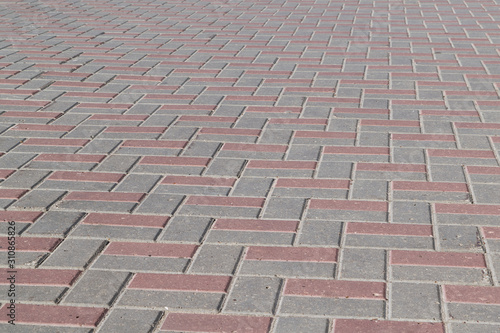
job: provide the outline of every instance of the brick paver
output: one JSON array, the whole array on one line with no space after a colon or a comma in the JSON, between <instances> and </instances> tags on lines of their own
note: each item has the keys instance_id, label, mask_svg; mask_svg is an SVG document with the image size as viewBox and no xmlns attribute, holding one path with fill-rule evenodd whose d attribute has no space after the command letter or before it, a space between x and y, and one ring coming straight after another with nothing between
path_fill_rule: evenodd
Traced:
<instances>
[{"instance_id":1,"label":"brick paver","mask_svg":"<svg viewBox=\"0 0 500 333\"><path fill-rule=\"evenodd\" d=\"M328 332L421 332L449 333L500 332L500 3L495 0L234 0L198 0L26 1L0 1L0 253L0 332L121 332ZM15 263L7 260L13 242L7 238L15 225Z\"/></svg>"}]
</instances>

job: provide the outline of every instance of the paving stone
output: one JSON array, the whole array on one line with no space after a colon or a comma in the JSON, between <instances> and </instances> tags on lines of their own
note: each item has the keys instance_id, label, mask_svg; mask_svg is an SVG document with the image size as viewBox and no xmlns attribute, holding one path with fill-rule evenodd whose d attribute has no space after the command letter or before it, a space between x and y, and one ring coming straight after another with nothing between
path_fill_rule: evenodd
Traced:
<instances>
[{"instance_id":1,"label":"paving stone","mask_svg":"<svg viewBox=\"0 0 500 333\"><path fill-rule=\"evenodd\" d=\"M1 183L2 188L33 188L51 172L46 171L30 170L19 170L19 171L8 177L9 178Z\"/></svg>"},{"instance_id":2,"label":"paving stone","mask_svg":"<svg viewBox=\"0 0 500 333\"><path fill-rule=\"evenodd\" d=\"M266 277L241 277L237 279L228 297L227 303L225 307L225 312L250 312L264 314L271 314L277 301L277 297L281 283L281 279Z\"/></svg>"},{"instance_id":3,"label":"paving stone","mask_svg":"<svg viewBox=\"0 0 500 333\"><path fill-rule=\"evenodd\" d=\"M474 184L473 187L476 198L477 203L484 204L498 204L500 203L500 199L498 199L494 193L498 193L499 188L500 190L500 185L492 184Z\"/></svg>"},{"instance_id":4,"label":"paving stone","mask_svg":"<svg viewBox=\"0 0 500 333\"><path fill-rule=\"evenodd\" d=\"M239 159L219 158L215 158L206 171L206 175L210 175L231 176L237 176L242 169L245 162L244 160Z\"/></svg>"},{"instance_id":5,"label":"paving stone","mask_svg":"<svg viewBox=\"0 0 500 333\"><path fill-rule=\"evenodd\" d=\"M326 319L318 318L291 317L280 317L276 326L275 332L278 333L296 331L306 331L323 332L327 332L329 324Z\"/></svg>"},{"instance_id":6,"label":"paving stone","mask_svg":"<svg viewBox=\"0 0 500 333\"><path fill-rule=\"evenodd\" d=\"M148 175L130 174L116 187L115 191L120 192L132 192L145 193L149 192L156 183L160 180L160 176L156 175Z\"/></svg>"},{"instance_id":7,"label":"paving stone","mask_svg":"<svg viewBox=\"0 0 500 333\"><path fill-rule=\"evenodd\" d=\"M50 333L56 331L62 333L90 333L94 330L91 328L74 327L52 326L45 326L23 325L17 325L15 331L21 333ZM0 324L0 329L11 330L12 328L11 324Z\"/></svg>"},{"instance_id":8,"label":"paving stone","mask_svg":"<svg viewBox=\"0 0 500 333\"><path fill-rule=\"evenodd\" d=\"M476 227L468 226L453 226L439 225L438 230L440 237L440 245L442 249L457 250L463 249L468 251L481 250L481 242L479 232Z\"/></svg>"},{"instance_id":9,"label":"paving stone","mask_svg":"<svg viewBox=\"0 0 500 333\"><path fill-rule=\"evenodd\" d=\"M489 284L489 279L486 270L470 268L444 267L433 267L411 266L394 266L392 269L392 275L395 280L408 281L439 282L445 283L448 282L472 284Z\"/></svg>"},{"instance_id":10,"label":"paving stone","mask_svg":"<svg viewBox=\"0 0 500 333\"><path fill-rule=\"evenodd\" d=\"M431 223L431 216L430 205L426 203L420 202L412 202L398 201L393 203L393 221L400 223L415 223L420 224Z\"/></svg>"},{"instance_id":11,"label":"paving stone","mask_svg":"<svg viewBox=\"0 0 500 333\"><path fill-rule=\"evenodd\" d=\"M99 140L94 140L85 147L80 151L81 153L96 154L107 154L111 152L113 150L119 145L120 141L116 140L105 140L101 139ZM88 136L83 136L86 137Z\"/></svg>"},{"instance_id":12,"label":"paving stone","mask_svg":"<svg viewBox=\"0 0 500 333\"><path fill-rule=\"evenodd\" d=\"M32 190L31 192L24 196L19 200L9 207L16 209L21 209L42 210L47 209L57 201L61 199L66 192L64 191L36 190Z\"/></svg>"},{"instance_id":13,"label":"paving stone","mask_svg":"<svg viewBox=\"0 0 500 333\"><path fill-rule=\"evenodd\" d=\"M69 238L64 241L42 265L44 267L60 267L83 268L87 266L89 262L100 250L104 244L103 241L99 240L71 239ZM78 253L78 258L74 258L76 253Z\"/></svg>"},{"instance_id":14,"label":"paving stone","mask_svg":"<svg viewBox=\"0 0 500 333\"><path fill-rule=\"evenodd\" d=\"M119 291L123 286L130 274L123 272L115 272L105 271L91 270L86 272L84 276L80 278L78 282L75 286L64 299L63 304L88 304L105 306L109 306L116 298ZM96 288L96 285L105 286L105 288Z\"/></svg>"},{"instance_id":15,"label":"paving stone","mask_svg":"<svg viewBox=\"0 0 500 333\"><path fill-rule=\"evenodd\" d=\"M180 203L184 197L180 195L158 194L151 194L142 202L136 211L137 213L156 214L172 214L177 208Z\"/></svg>"},{"instance_id":16,"label":"paving stone","mask_svg":"<svg viewBox=\"0 0 500 333\"><path fill-rule=\"evenodd\" d=\"M440 181L461 182L466 182L465 177L463 169L461 166L447 165L432 165L430 169L430 173L433 181Z\"/></svg>"},{"instance_id":17,"label":"paving stone","mask_svg":"<svg viewBox=\"0 0 500 333\"><path fill-rule=\"evenodd\" d=\"M266 209L264 214L264 218L296 219L300 219L302 214L303 208L305 203L305 199L293 198L271 198Z\"/></svg>"},{"instance_id":18,"label":"paving stone","mask_svg":"<svg viewBox=\"0 0 500 333\"><path fill-rule=\"evenodd\" d=\"M392 317L394 318L439 320L441 316L440 312L438 286L429 284L392 283ZM411 309L404 304L412 304Z\"/></svg>"},{"instance_id":19,"label":"paving stone","mask_svg":"<svg viewBox=\"0 0 500 333\"><path fill-rule=\"evenodd\" d=\"M133 332L131 331L140 332L151 332L154 328L156 324L160 319L162 314L160 311L148 310L115 309L109 314L109 315L101 327L102 332L110 331Z\"/></svg>"},{"instance_id":20,"label":"paving stone","mask_svg":"<svg viewBox=\"0 0 500 333\"><path fill-rule=\"evenodd\" d=\"M63 294L66 289L66 287L47 286L19 285L15 287L17 292L16 295L16 300L23 302L27 302L31 301L38 302L44 302L48 303L50 302L54 302ZM11 301L6 296L4 302Z\"/></svg>"},{"instance_id":21,"label":"paving stone","mask_svg":"<svg viewBox=\"0 0 500 333\"><path fill-rule=\"evenodd\" d=\"M388 184L386 181L372 180L358 180L353 183L352 188L352 198L355 199L381 200L387 200Z\"/></svg>"},{"instance_id":22,"label":"paving stone","mask_svg":"<svg viewBox=\"0 0 500 333\"><path fill-rule=\"evenodd\" d=\"M306 245L315 245L334 246L338 246L340 242L341 232L342 225L341 222L332 221L310 220L306 219L303 223L301 233L299 239L299 244Z\"/></svg>"},{"instance_id":23,"label":"paving stone","mask_svg":"<svg viewBox=\"0 0 500 333\"><path fill-rule=\"evenodd\" d=\"M352 163L348 162L321 162L318 173L318 178L351 178Z\"/></svg>"},{"instance_id":24,"label":"paving stone","mask_svg":"<svg viewBox=\"0 0 500 333\"><path fill-rule=\"evenodd\" d=\"M242 231L224 230L211 230L207 237L206 241L207 243L226 244L232 244L236 243L239 244L274 245L293 245L294 233L261 232Z\"/></svg>"},{"instance_id":25,"label":"paving stone","mask_svg":"<svg viewBox=\"0 0 500 333\"><path fill-rule=\"evenodd\" d=\"M343 253L341 270L340 274L342 278L349 279L384 279L385 277L386 254L384 250L368 249L344 248Z\"/></svg>"},{"instance_id":26,"label":"paving stone","mask_svg":"<svg viewBox=\"0 0 500 333\"><path fill-rule=\"evenodd\" d=\"M267 179L248 177L241 177L235 187L231 194L234 196L256 196L265 197L268 193L272 184L272 179Z\"/></svg>"},{"instance_id":27,"label":"paving stone","mask_svg":"<svg viewBox=\"0 0 500 333\"><path fill-rule=\"evenodd\" d=\"M31 234L35 235L39 234L46 235L53 235L62 236L66 235L73 226L82 218L84 214L79 212L68 212L52 211L44 214L40 219L35 222L27 232L27 234Z\"/></svg>"},{"instance_id":28,"label":"paving stone","mask_svg":"<svg viewBox=\"0 0 500 333\"><path fill-rule=\"evenodd\" d=\"M484 322L495 323L499 322L498 316L496 314L498 310L498 305L471 304L461 303L449 303L448 306L449 315L451 318L466 322L473 321L477 322L480 321Z\"/></svg>"},{"instance_id":29,"label":"paving stone","mask_svg":"<svg viewBox=\"0 0 500 333\"><path fill-rule=\"evenodd\" d=\"M160 233L161 229L153 228L142 228L137 226L133 227L116 226L100 225L91 225L81 224L76 227L72 233L74 236L97 239L131 239L150 240L154 240Z\"/></svg>"},{"instance_id":30,"label":"paving stone","mask_svg":"<svg viewBox=\"0 0 500 333\"><path fill-rule=\"evenodd\" d=\"M207 310L214 311L218 309L222 301L223 296L219 293L205 293L183 292L168 291L148 290L133 289L129 290L126 290L116 304L120 306L131 306L152 309L163 310L167 307L173 310L188 310Z\"/></svg>"},{"instance_id":31,"label":"paving stone","mask_svg":"<svg viewBox=\"0 0 500 333\"><path fill-rule=\"evenodd\" d=\"M320 298L284 296L279 314L289 314L323 316L347 316L355 318L360 317L380 317L383 315L384 307L384 303L381 301L376 301L362 300L358 299L354 300Z\"/></svg>"},{"instance_id":32,"label":"paving stone","mask_svg":"<svg viewBox=\"0 0 500 333\"><path fill-rule=\"evenodd\" d=\"M20 168L31 160L36 156L36 154L26 153L10 153L8 154L0 157L0 162L2 166L2 168Z\"/></svg>"},{"instance_id":33,"label":"paving stone","mask_svg":"<svg viewBox=\"0 0 500 333\"><path fill-rule=\"evenodd\" d=\"M477 333L489 331L494 331L499 329L500 325L488 324L480 324L468 322L463 322L465 323L451 323L451 327L453 331L453 332L460 333Z\"/></svg>"},{"instance_id":34,"label":"paving stone","mask_svg":"<svg viewBox=\"0 0 500 333\"><path fill-rule=\"evenodd\" d=\"M218 149L220 145L219 143L211 142L194 142L194 143L187 147L183 155L184 156L198 156L196 157L202 156L211 157L215 154Z\"/></svg>"},{"instance_id":35,"label":"paving stone","mask_svg":"<svg viewBox=\"0 0 500 333\"><path fill-rule=\"evenodd\" d=\"M184 271L188 264L188 259L171 258L145 257L123 256L118 256L104 255L99 257L93 265L93 268L100 269L105 269L125 271L127 272L132 271L147 271L152 272L175 273L180 273Z\"/></svg>"},{"instance_id":36,"label":"paving stone","mask_svg":"<svg viewBox=\"0 0 500 333\"><path fill-rule=\"evenodd\" d=\"M233 273L238 262L243 248L240 246L207 245L202 246L198 255L190 268L190 272L197 273L206 273L229 274Z\"/></svg>"},{"instance_id":37,"label":"paving stone","mask_svg":"<svg viewBox=\"0 0 500 333\"><path fill-rule=\"evenodd\" d=\"M171 219L167 226L166 232L165 232L161 240L170 241L178 241L193 242L197 243L201 241L204 235L207 231L213 220L209 217L199 217L179 216L179 215Z\"/></svg>"}]
</instances>

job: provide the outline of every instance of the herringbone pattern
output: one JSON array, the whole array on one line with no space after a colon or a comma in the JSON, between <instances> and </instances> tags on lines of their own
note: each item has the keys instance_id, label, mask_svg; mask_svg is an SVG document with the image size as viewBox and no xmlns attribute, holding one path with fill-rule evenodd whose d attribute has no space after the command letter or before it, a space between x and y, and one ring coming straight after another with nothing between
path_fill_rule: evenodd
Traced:
<instances>
[{"instance_id":1,"label":"herringbone pattern","mask_svg":"<svg viewBox=\"0 0 500 333\"><path fill-rule=\"evenodd\" d=\"M232 0L202 1L194 0L28 1L0 1L0 219L3 223L0 250L8 250L8 221L16 222L16 327L8 325L8 259L0 262L4 292L0 293L0 331L81 333L138 332L384 332L500 332L500 2L493 0L348 0Z\"/></svg>"}]
</instances>

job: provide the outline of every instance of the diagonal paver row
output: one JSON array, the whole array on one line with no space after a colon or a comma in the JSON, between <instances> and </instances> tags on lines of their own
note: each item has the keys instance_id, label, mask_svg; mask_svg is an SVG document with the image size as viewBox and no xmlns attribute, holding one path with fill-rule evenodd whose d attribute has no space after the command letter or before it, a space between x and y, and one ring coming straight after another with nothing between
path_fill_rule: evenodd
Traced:
<instances>
[{"instance_id":1,"label":"diagonal paver row","mask_svg":"<svg viewBox=\"0 0 500 333\"><path fill-rule=\"evenodd\" d=\"M200 1L196 0L26 1L0 2L0 216L2 235L0 331L84 333L131 332L454 332L500 332L500 2L492 0L300 0ZM16 327L8 323L8 221L16 227Z\"/></svg>"}]
</instances>

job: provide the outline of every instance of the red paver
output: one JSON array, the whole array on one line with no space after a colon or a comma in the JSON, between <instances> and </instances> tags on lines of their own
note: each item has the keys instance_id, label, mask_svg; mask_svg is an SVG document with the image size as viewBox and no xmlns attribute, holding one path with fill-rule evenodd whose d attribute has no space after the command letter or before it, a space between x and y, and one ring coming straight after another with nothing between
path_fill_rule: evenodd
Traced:
<instances>
[{"instance_id":1,"label":"red paver","mask_svg":"<svg viewBox=\"0 0 500 333\"><path fill-rule=\"evenodd\" d=\"M49 180L70 181L96 182L107 182L116 183L120 181L125 175L124 174L110 173L88 172L83 172L61 171L56 171L50 175Z\"/></svg>"},{"instance_id":2,"label":"red paver","mask_svg":"<svg viewBox=\"0 0 500 333\"><path fill-rule=\"evenodd\" d=\"M142 127L122 126L112 126L114 127L109 127L105 129L105 132L114 133L162 133L168 128L166 127Z\"/></svg>"},{"instance_id":3,"label":"red paver","mask_svg":"<svg viewBox=\"0 0 500 333\"><path fill-rule=\"evenodd\" d=\"M398 265L429 266L463 267L486 267L486 263L483 254L477 253L444 252L415 251L397 250L393 250L391 253L391 264Z\"/></svg>"},{"instance_id":4,"label":"red paver","mask_svg":"<svg viewBox=\"0 0 500 333\"><path fill-rule=\"evenodd\" d=\"M107 155L75 154L39 154L35 159L35 161L59 162L68 162L89 163L98 163L105 159Z\"/></svg>"},{"instance_id":5,"label":"red paver","mask_svg":"<svg viewBox=\"0 0 500 333\"><path fill-rule=\"evenodd\" d=\"M392 139L395 140L421 141L443 141L454 142L456 138L452 135L429 134L405 134L396 133L392 134Z\"/></svg>"},{"instance_id":6,"label":"red paver","mask_svg":"<svg viewBox=\"0 0 500 333\"><path fill-rule=\"evenodd\" d=\"M474 174L493 175L500 175L500 167L489 167L471 166L467 166L466 168L469 173Z\"/></svg>"},{"instance_id":7,"label":"red paver","mask_svg":"<svg viewBox=\"0 0 500 333\"><path fill-rule=\"evenodd\" d=\"M46 269L16 269L16 284L23 285L36 285L43 286L41 285L60 286L68 286L72 285L76 278L80 275L81 271L77 270ZM5 277L12 274L11 270L3 268L0 269L1 275ZM9 284L8 279L1 279L0 284Z\"/></svg>"},{"instance_id":8,"label":"red paver","mask_svg":"<svg viewBox=\"0 0 500 333\"><path fill-rule=\"evenodd\" d=\"M500 304L500 289L494 287L486 286L476 286L454 285L445 285L443 287L444 297L447 302L460 303L468 303L491 304Z\"/></svg>"},{"instance_id":9,"label":"red paver","mask_svg":"<svg viewBox=\"0 0 500 333\"><path fill-rule=\"evenodd\" d=\"M128 226L135 227L164 227L169 219L169 217L163 216L138 215L120 214L95 213L91 213L81 222L85 224L110 225Z\"/></svg>"},{"instance_id":10,"label":"red paver","mask_svg":"<svg viewBox=\"0 0 500 333\"><path fill-rule=\"evenodd\" d=\"M324 150L324 154L351 154L374 155L389 155L389 148L369 147L339 147L327 146Z\"/></svg>"},{"instance_id":11,"label":"red paver","mask_svg":"<svg viewBox=\"0 0 500 333\"><path fill-rule=\"evenodd\" d=\"M156 244L144 243L122 242L113 242L105 249L104 254L111 255L139 256L158 257L187 258L189 258L193 256L197 248L195 245L183 244Z\"/></svg>"},{"instance_id":12,"label":"red paver","mask_svg":"<svg viewBox=\"0 0 500 333\"><path fill-rule=\"evenodd\" d=\"M36 252L49 252L53 250L63 239L57 238L49 238L27 237L17 237L15 247L17 251ZM8 251L9 241L7 237L3 238L5 239L0 240L0 251Z\"/></svg>"},{"instance_id":13,"label":"red paver","mask_svg":"<svg viewBox=\"0 0 500 333\"><path fill-rule=\"evenodd\" d=\"M495 158L494 154L490 151L472 150L455 150L435 149L428 149L429 156L440 157L446 157L469 158Z\"/></svg>"},{"instance_id":14,"label":"red paver","mask_svg":"<svg viewBox=\"0 0 500 333\"><path fill-rule=\"evenodd\" d=\"M392 184L394 190L407 191L420 191L443 192L468 192L467 184L458 183L436 182L423 182L401 181L394 181Z\"/></svg>"},{"instance_id":15,"label":"red paver","mask_svg":"<svg viewBox=\"0 0 500 333\"><path fill-rule=\"evenodd\" d=\"M21 197L26 193L28 192L27 190L19 189L0 189L0 199L17 199Z\"/></svg>"},{"instance_id":16,"label":"red paver","mask_svg":"<svg viewBox=\"0 0 500 333\"><path fill-rule=\"evenodd\" d=\"M211 292L226 292L230 282L231 278L227 276L197 275L173 274L137 273L130 284L128 288L135 289L145 289L168 290L184 291Z\"/></svg>"},{"instance_id":17,"label":"red paver","mask_svg":"<svg viewBox=\"0 0 500 333\"><path fill-rule=\"evenodd\" d=\"M244 129L228 128L230 129L222 128L212 128L206 127L208 128L202 128L199 133L202 134L224 135L241 135L258 136L261 132L260 130Z\"/></svg>"},{"instance_id":18,"label":"red paver","mask_svg":"<svg viewBox=\"0 0 500 333\"><path fill-rule=\"evenodd\" d=\"M302 138L330 138L349 139L353 139L357 136L356 135L355 133L343 132L333 132L311 131L296 131L295 133L295 137Z\"/></svg>"},{"instance_id":19,"label":"red paver","mask_svg":"<svg viewBox=\"0 0 500 333\"><path fill-rule=\"evenodd\" d=\"M337 262L337 249L329 248L316 248L298 247L294 248L280 247L250 247L245 258L248 260L260 260L283 261L295 261L328 262Z\"/></svg>"},{"instance_id":20,"label":"red paver","mask_svg":"<svg viewBox=\"0 0 500 333\"><path fill-rule=\"evenodd\" d=\"M283 153L287 151L287 146L277 145L273 145L251 144L243 144L229 143L225 143L223 147L222 146L222 150L235 151L261 152L279 152Z\"/></svg>"},{"instance_id":21,"label":"red paver","mask_svg":"<svg viewBox=\"0 0 500 333\"><path fill-rule=\"evenodd\" d=\"M15 172L17 170L0 170L0 179L5 179L7 178Z\"/></svg>"},{"instance_id":22,"label":"red paver","mask_svg":"<svg viewBox=\"0 0 500 333\"><path fill-rule=\"evenodd\" d=\"M334 326L334 333L362 332L383 333L415 332L436 333L443 333L445 332L443 324L439 323L418 322L402 321L363 320L356 319L336 319Z\"/></svg>"},{"instance_id":23,"label":"red paver","mask_svg":"<svg viewBox=\"0 0 500 333\"><path fill-rule=\"evenodd\" d=\"M388 210L388 205L386 202L366 201L343 200L311 199L310 208L313 209L319 209L342 210L369 211L377 211L384 212Z\"/></svg>"},{"instance_id":24,"label":"red paver","mask_svg":"<svg viewBox=\"0 0 500 333\"><path fill-rule=\"evenodd\" d=\"M206 158L186 157L178 157L144 156L139 164L162 165L166 165L189 166L206 166L211 159Z\"/></svg>"},{"instance_id":25,"label":"red paver","mask_svg":"<svg viewBox=\"0 0 500 333\"><path fill-rule=\"evenodd\" d=\"M427 225L416 225L385 223L368 223L364 222L362 223L348 223L346 231L347 233L356 234L379 235L402 236L432 236L432 227Z\"/></svg>"},{"instance_id":26,"label":"red paver","mask_svg":"<svg viewBox=\"0 0 500 333\"><path fill-rule=\"evenodd\" d=\"M385 299L385 283L379 282L351 281L316 280L312 279L289 279L286 284L284 293L286 295L303 296L320 297L343 298L368 299Z\"/></svg>"},{"instance_id":27,"label":"red paver","mask_svg":"<svg viewBox=\"0 0 500 333\"><path fill-rule=\"evenodd\" d=\"M122 147L126 147L149 148L183 148L187 145L187 141L168 141L146 140L126 140L122 143Z\"/></svg>"},{"instance_id":28,"label":"red paver","mask_svg":"<svg viewBox=\"0 0 500 333\"><path fill-rule=\"evenodd\" d=\"M216 186L229 187L233 186L236 180L235 178L222 178L206 177L184 176L167 176L162 180L162 184L181 185L206 186Z\"/></svg>"},{"instance_id":29,"label":"red paver","mask_svg":"<svg viewBox=\"0 0 500 333\"><path fill-rule=\"evenodd\" d=\"M255 333L267 333L271 322L271 317L244 316L226 315L197 314L185 313L169 313L162 327L165 330L170 330L192 332L232 332L240 330L251 330Z\"/></svg>"},{"instance_id":30,"label":"red paver","mask_svg":"<svg viewBox=\"0 0 500 333\"><path fill-rule=\"evenodd\" d=\"M362 171L371 171L394 172L426 172L426 166L422 164L423 165L417 164L394 164L372 163L359 163L356 165L356 169Z\"/></svg>"},{"instance_id":31,"label":"red paver","mask_svg":"<svg viewBox=\"0 0 500 333\"><path fill-rule=\"evenodd\" d=\"M263 169L315 169L317 162L299 161L273 161L255 160L251 160L247 166L248 168Z\"/></svg>"},{"instance_id":32,"label":"red paver","mask_svg":"<svg viewBox=\"0 0 500 333\"><path fill-rule=\"evenodd\" d=\"M18 222L31 223L35 221L39 217L43 214L43 212L37 211L0 211L0 221L6 222L13 221Z\"/></svg>"},{"instance_id":33,"label":"red paver","mask_svg":"<svg viewBox=\"0 0 500 333\"><path fill-rule=\"evenodd\" d=\"M217 206L222 206L245 207L262 207L264 203L265 199L258 198L230 197L221 197L199 196L192 196L186 201L186 205L194 205Z\"/></svg>"},{"instance_id":34,"label":"red paver","mask_svg":"<svg viewBox=\"0 0 500 333\"><path fill-rule=\"evenodd\" d=\"M482 215L500 215L500 205L483 205L477 204L473 205L455 204L436 203L435 205L436 209L436 213L441 214L461 214Z\"/></svg>"},{"instance_id":35,"label":"red paver","mask_svg":"<svg viewBox=\"0 0 500 333\"><path fill-rule=\"evenodd\" d=\"M78 147L86 145L89 141L90 140L80 139L37 139L31 138L23 142L24 145L45 146L65 146Z\"/></svg>"},{"instance_id":36,"label":"red paver","mask_svg":"<svg viewBox=\"0 0 500 333\"><path fill-rule=\"evenodd\" d=\"M25 124L19 124L10 129L12 130L29 131L64 131L62 132L71 131L74 127L75 126L51 125L45 125Z\"/></svg>"},{"instance_id":37,"label":"red paver","mask_svg":"<svg viewBox=\"0 0 500 333\"><path fill-rule=\"evenodd\" d=\"M79 307L56 305L45 305L23 304L18 304L16 307L16 320L18 323L29 324L50 325L80 327L96 327L107 311L107 309L90 307ZM7 315L8 312L7 305L4 305L0 308L1 322L7 322L8 318Z\"/></svg>"},{"instance_id":38,"label":"red paver","mask_svg":"<svg viewBox=\"0 0 500 333\"><path fill-rule=\"evenodd\" d=\"M63 200L72 200L95 201L100 201L123 202L139 202L146 195L139 193L128 193L120 192L122 193L100 192L70 192Z\"/></svg>"},{"instance_id":39,"label":"red paver","mask_svg":"<svg viewBox=\"0 0 500 333\"><path fill-rule=\"evenodd\" d=\"M281 232L296 232L298 225L298 221L276 220L265 220L243 219L217 219L213 227L214 229L229 230L256 231Z\"/></svg>"},{"instance_id":40,"label":"red paver","mask_svg":"<svg viewBox=\"0 0 500 333\"><path fill-rule=\"evenodd\" d=\"M350 180L340 180L306 179L299 179L279 178L276 183L276 187L281 188L306 188L329 189L349 189Z\"/></svg>"}]
</instances>

